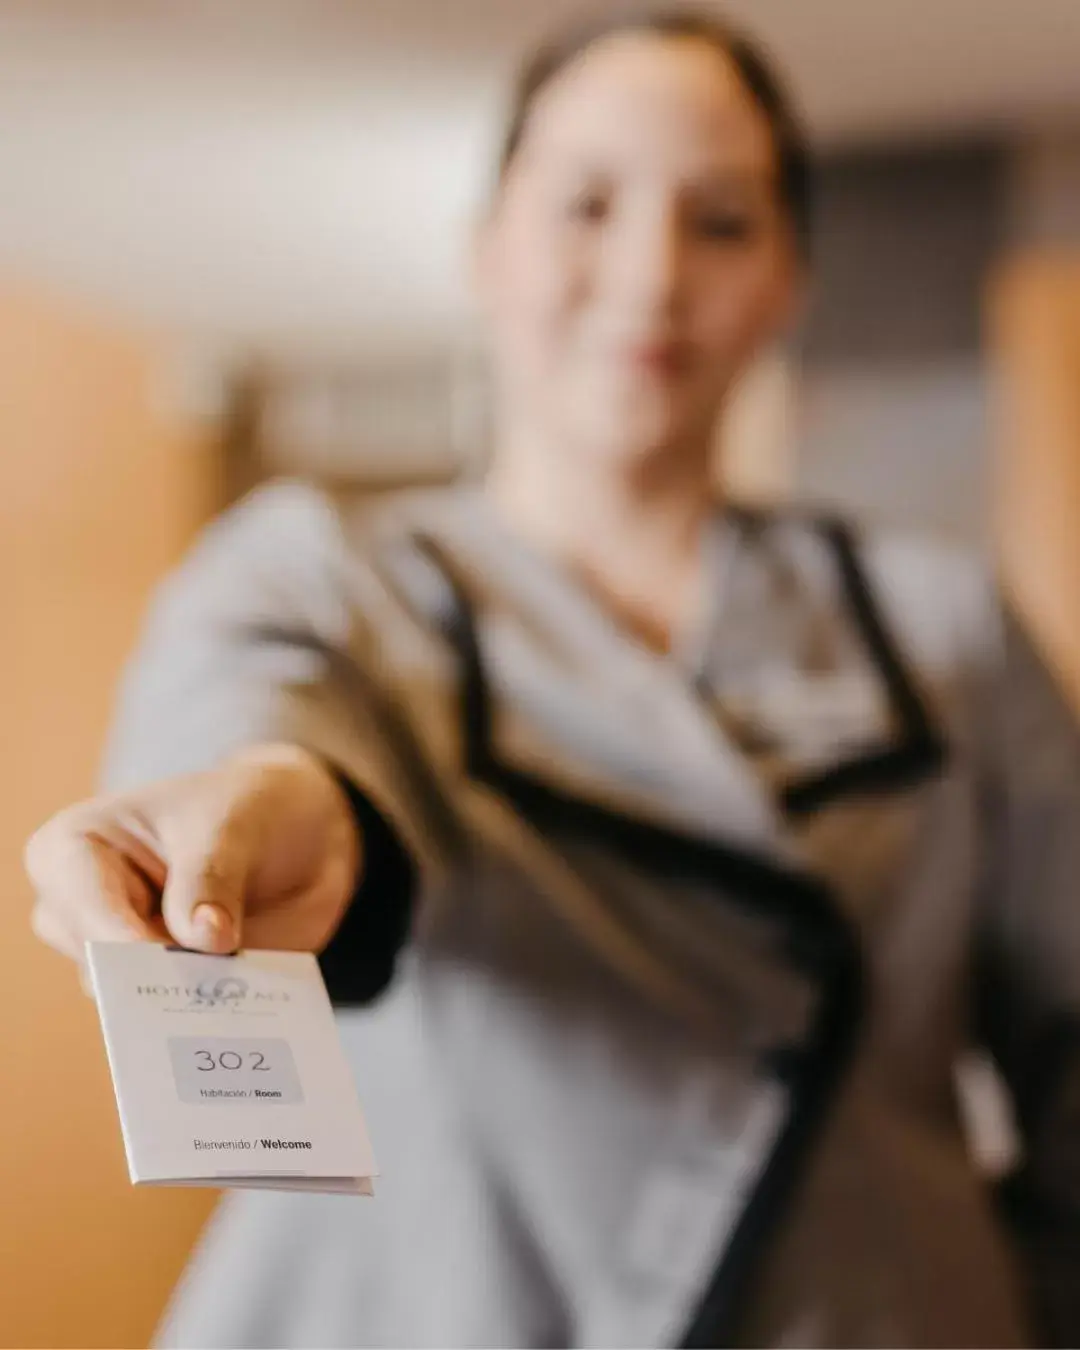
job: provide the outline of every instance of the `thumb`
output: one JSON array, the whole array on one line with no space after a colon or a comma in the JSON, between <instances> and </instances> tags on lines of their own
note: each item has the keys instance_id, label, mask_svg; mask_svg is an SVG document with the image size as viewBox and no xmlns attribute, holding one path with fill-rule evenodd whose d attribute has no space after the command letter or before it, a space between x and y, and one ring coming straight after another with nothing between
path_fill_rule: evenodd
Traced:
<instances>
[{"instance_id":1,"label":"thumb","mask_svg":"<svg viewBox=\"0 0 1080 1350\"><path fill-rule=\"evenodd\" d=\"M237 950L241 941L245 892L253 861L253 850L249 831L238 828L238 822L221 822L202 839L187 839L169 851L168 867L162 900L162 915L168 931L179 945L211 953L228 953Z\"/></svg>"}]
</instances>

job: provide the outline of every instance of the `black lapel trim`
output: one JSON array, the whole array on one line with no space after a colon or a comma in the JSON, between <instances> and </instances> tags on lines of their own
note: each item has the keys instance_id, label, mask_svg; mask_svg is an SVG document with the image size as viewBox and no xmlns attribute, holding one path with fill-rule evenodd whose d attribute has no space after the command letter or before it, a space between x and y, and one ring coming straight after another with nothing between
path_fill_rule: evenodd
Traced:
<instances>
[{"instance_id":1,"label":"black lapel trim","mask_svg":"<svg viewBox=\"0 0 1080 1350\"><path fill-rule=\"evenodd\" d=\"M445 616L445 632L461 663L462 751L467 774L500 794L528 819L560 836L603 842L643 869L668 879L693 880L722 889L724 900L776 920L784 937L784 955L819 991L817 1010L804 1043L776 1048L761 1069L783 1080L790 1092L789 1113L757 1183L677 1344L690 1348L730 1344L754 1289L754 1279L774 1230L786 1212L818 1134L856 1048L864 1014L863 961L858 937L825 884L812 874L785 867L768 857L630 817L570 794L501 762L493 748L491 699L471 603L450 562L431 540L418 541L449 587L452 602Z\"/></svg>"},{"instance_id":2,"label":"black lapel trim","mask_svg":"<svg viewBox=\"0 0 1080 1350\"><path fill-rule=\"evenodd\" d=\"M821 1000L811 1035L803 1046L774 1055L773 1069L788 1086L791 1094L789 1116L763 1171L677 1345L691 1350L735 1344L740 1326L756 1292L756 1282L771 1239L785 1217L855 1053L865 1018L865 994L862 958L856 939L838 918L820 933L821 952L830 958L819 970Z\"/></svg>"},{"instance_id":3,"label":"black lapel trim","mask_svg":"<svg viewBox=\"0 0 1080 1350\"><path fill-rule=\"evenodd\" d=\"M780 792L780 804L787 815L794 817L808 816L840 798L853 795L882 794L918 785L941 770L946 758L946 747L885 624L862 565L850 527L840 520L823 520L816 524L835 554L846 602L882 679L900 731L898 740L870 748L825 770L792 780Z\"/></svg>"}]
</instances>

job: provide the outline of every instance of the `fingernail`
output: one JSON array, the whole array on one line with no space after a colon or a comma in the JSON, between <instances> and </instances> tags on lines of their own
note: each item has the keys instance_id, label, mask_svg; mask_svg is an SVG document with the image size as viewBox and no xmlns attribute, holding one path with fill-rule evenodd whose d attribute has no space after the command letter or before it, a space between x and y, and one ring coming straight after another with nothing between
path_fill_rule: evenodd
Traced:
<instances>
[{"instance_id":1,"label":"fingernail","mask_svg":"<svg viewBox=\"0 0 1080 1350\"><path fill-rule=\"evenodd\" d=\"M196 906L192 916L195 936L198 942L219 949L232 950L236 944L235 924L230 913L220 906L209 902L205 902Z\"/></svg>"}]
</instances>

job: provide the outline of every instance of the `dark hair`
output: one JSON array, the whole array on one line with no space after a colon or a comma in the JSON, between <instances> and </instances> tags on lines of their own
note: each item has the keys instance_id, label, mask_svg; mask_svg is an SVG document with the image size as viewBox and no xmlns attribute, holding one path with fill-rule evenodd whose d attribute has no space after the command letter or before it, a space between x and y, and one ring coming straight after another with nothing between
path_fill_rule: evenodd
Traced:
<instances>
[{"instance_id":1,"label":"dark hair","mask_svg":"<svg viewBox=\"0 0 1080 1350\"><path fill-rule=\"evenodd\" d=\"M744 86L769 121L776 149L779 195L793 227L800 252L806 259L810 254L812 197L810 144L802 122L769 58L754 41L714 14L689 7L646 7L615 10L594 18L544 43L525 63L514 86L510 116L498 165L500 181L516 155L537 96L568 64L600 40L625 33L654 34L661 37L695 39L706 43L733 63Z\"/></svg>"}]
</instances>

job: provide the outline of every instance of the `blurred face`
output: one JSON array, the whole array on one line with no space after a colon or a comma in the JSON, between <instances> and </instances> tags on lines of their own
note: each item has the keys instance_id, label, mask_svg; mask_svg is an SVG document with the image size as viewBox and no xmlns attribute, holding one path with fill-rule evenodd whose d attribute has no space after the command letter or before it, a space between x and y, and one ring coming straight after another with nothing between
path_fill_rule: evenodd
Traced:
<instances>
[{"instance_id":1,"label":"blurred face","mask_svg":"<svg viewBox=\"0 0 1080 1350\"><path fill-rule=\"evenodd\" d=\"M478 283L490 333L492 359L504 413L539 430L553 448L635 459L707 436L734 378L789 320L797 287L796 249L776 187L776 155L769 125L726 58L701 41L622 33L594 44L546 86L533 105L521 144L478 242Z\"/></svg>"}]
</instances>

